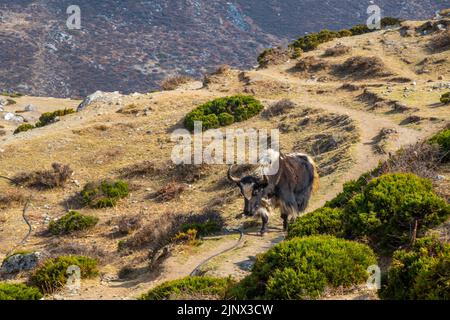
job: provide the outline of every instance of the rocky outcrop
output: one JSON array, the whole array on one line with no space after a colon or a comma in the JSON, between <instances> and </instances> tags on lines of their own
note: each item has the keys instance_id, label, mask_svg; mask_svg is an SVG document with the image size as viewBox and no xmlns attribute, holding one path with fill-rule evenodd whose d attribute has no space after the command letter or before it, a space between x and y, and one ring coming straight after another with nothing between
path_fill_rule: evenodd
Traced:
<instances>
[{"instance_id":1,"label":"rocky outcrop","mask_svg":"<svg viewBox=\"0 0 450 320\"><path fill-rule=\"evenodd\" d=\"M41 253L37 252L31 253L23 253L15 254L6 258L3 262L0 269L0 275L13 275L24 271L28 271L32 270L36 268L43 257Z\"/></svg>"},{"instance_id":2,"label":"rocky outcrop","mask_svg":"<svg viewBox=\"0 0 450 320\"><path fill-rule=\"evenodd\" d=\"M79 112L83 110L89 106L96 103L107 104L111 105L115 104L118 105L122 103L122 100L124 96L117 91L115 92L108 92L96 91L96 92L86 97L77 108L77 112Z\"/></svg>"}]
</instances>

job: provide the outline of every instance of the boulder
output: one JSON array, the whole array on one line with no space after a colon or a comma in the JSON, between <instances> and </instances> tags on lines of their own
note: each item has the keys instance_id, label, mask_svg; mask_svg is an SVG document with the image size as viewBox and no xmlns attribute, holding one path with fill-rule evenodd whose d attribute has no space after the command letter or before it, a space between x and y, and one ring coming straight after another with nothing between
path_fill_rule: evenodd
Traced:
<instances>
[{"instance_id":1,"label":"boulder","mask_svg":"<svg viewBox=\"0 0 450 320\"><path fill-rule=\"evenodd\" d=\"M5 259L2 264L0 270L0 274L5 274L7 275L16 274L23 271L29 271L35 269L42 258L42 254L38 252L32 252L34 253L15 254Z\"/></svg>"},{"instance_id":2,"label":"boulder","mask_svg":"<svg viewBox=\"0 0 450 320\"><path fill-rule=\"evenodd\" d=\"M19 116L18 116L13 113L12 113L9 112L4 115L4 120L9 121L18 122L22 122L24 121L23 117Z\"/></svg>"},{"instance_id":3,"label":"boulder","mask_svg":"<svg viewBox=\"0 0 450 320\"><path fill-rule=\"evenodd\" d=\"M28 112L32 111L36 111L37 110L36 107L31 104L30 104L26 106L25 106L24 110Z\"/></svg>"},{"instance_id":4,"label":"boulder","mask_svg":"<svg viewBox=\"0 0 450 320\"><path fill-rule=\"evenodd\" d=\"M96 91L96 92L86 97L80 104L77 109L77 113L83 110L87 107L93 104L98 102L111 105L115 104L116 105L121 104L123 96L123 95L116 91L117 92L108 92Z\"/></svg>"}]
</instances>

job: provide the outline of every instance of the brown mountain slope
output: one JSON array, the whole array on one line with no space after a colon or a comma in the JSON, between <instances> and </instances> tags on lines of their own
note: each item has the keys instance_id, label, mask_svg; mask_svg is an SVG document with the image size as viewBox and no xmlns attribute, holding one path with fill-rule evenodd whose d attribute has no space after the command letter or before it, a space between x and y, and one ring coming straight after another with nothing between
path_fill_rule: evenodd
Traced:
<instances>
[{"instance_id":1,"label":"brown mountain slope","mask_svg":"<svg viewBox=\"0 0 450 320\"><path fill-rule=\"evenodd\" d=\"M323 28L335 30L366 22L368 2L356 0L340 0L318 1L313 0L265 1L172 0L132 1L128 0L76 1L81 11L81 30L69 30L66 26L67 8L74 3L58 0L1 0L0 5L0 60L2 64L0 71L0 91L13 90L36 96L78 97L90 94L93 88L104 91L149 92L158 87L158 82L170 74L181 73L199 77L205 72L223 63L240 69L255 66L257 54L267 47L284 43L308 32L316 32ZM381 0L376 3L383 9L383 15L415 19L427 18L446 6L448 1L416 0Z\"/></svg>"}]
</instances>

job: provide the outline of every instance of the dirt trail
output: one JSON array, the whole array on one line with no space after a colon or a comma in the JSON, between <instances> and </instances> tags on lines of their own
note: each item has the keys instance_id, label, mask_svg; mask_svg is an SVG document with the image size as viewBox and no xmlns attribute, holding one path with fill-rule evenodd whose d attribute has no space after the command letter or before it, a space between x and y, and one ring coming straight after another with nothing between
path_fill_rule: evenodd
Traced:
<instances>
[{"instance_id":1,"label":"dirt trail","mask_svg":"<svg viewBox=\"0 0 450 320\"><path fill-rule=\"evenodd\" d=\"M73 294L61 292L51 297L55 299L76 300L94 300L98 299L107 300L131 300L135 299L150 289L163 282L177 279L189 276L192 271L196 268L200 261L208 258L215 253L226 249L230 247L238 241L239 235L235 234L229 234L214 240L205 241L200 247L191 247L181 248L164 261L157 272L146 272L147 266L142 267L142 275L134 279L125 281L119 280L115 274L111 274L103 273L98 280L83 281L81 289L77 294Z\"/></svg>"}]
</instances>

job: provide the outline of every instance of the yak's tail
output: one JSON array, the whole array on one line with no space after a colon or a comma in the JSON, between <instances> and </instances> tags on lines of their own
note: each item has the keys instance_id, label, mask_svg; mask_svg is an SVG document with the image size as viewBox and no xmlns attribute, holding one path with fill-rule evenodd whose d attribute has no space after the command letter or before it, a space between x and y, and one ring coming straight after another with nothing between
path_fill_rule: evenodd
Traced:
<instances>
[{"instance_id":1,"label":"yak's tail","mask_svg":"<svg viewBox=\"0 0 450 320\"><path fill-rule=\"evenodd\" d=\"M313 183L312 188L312 194L314 194L319 190L320 184L320 180L318 170L317 171L317 166L314 161L310 158L310 162L309 163L311 164L313 173L312 176Z\"/></svg>"},{"instance_id":2,"label":"yak's tail","mask_svg":"<svg viewBox=\"0 0 450 320\"><path fill-rule=\"evenodd\" d=\"M309 155L303 154L299 154L298 156L304 160L310 177L310 181L309 181L311 188L313 194L318 191L320 184L320 180L316 163L315 162Z\"/></svg>"},{"instance_id":3,"label":"yak's tail","mask_svg":"<svg viewBox=\"0 0 450 320\"><path fill-rule=\"evenodd\" d=\"M307 208L310 199L313 194L318 191L319 185L319 176L317 166L314 161L311 157L305 154L297 154L297 157L301 159L307 172L309 177L309 181L304 185L304 189L297 195L297 201L299 213L303 211Z\"/></svg>"}]
</instances>

